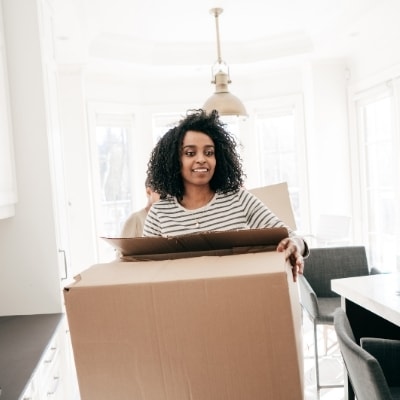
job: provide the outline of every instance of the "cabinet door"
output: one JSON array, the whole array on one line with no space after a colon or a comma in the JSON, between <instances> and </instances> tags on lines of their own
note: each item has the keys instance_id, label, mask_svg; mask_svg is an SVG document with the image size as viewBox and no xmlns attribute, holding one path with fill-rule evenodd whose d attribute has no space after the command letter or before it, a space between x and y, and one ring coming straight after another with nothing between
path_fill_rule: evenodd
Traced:
<instances>
[{"instance_id":1,"label":"cabinet door","mask_svg":"<svg viewBox=\"0 0 400 400\"><path fill-rule=\"evenodd\" d=\"M78 400L80 399L76 373L73 357L69 331L65 316L61 321L42 356L40 361L31 379L28 383L24 392L20 397L20 400L41 400L45 399L52 400Z\"/></svg>"},{"instance_id":2,"label":"cabinet door","mask_svg":"<svg viewBox=\"0 0 400 400\"><path fill-rule=\"evenodd\" d=\"M59 398L62 400L67 399L76 400L80 400L79 388L78 384L76 371L73 353L70 333L67 318L64 318L60 325L59 332L61 338L62 336L63 351L62 349L60 360L60 366L61 388L60 392L63 397Z\"/></svg>"},{"instance_id":3,"label":"cabinet door","mask_svg":"<svg viewBox=\"0 0 400 400\"><path fill-rule=\"evenodd\" d=\"M17 199L15 172L14 157L12 138L9 93L6 57L6 53L4 37L4 29L2 11L0 6L0 218L7 218L13 216L15 211L15 204Z\"/></svg>"}]
</instances>

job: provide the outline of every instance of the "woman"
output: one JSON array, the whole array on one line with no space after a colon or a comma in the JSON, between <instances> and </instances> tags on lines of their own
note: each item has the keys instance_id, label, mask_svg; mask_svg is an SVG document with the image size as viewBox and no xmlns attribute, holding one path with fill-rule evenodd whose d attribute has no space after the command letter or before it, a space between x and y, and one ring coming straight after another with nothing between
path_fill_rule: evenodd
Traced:
<instances>
[{"instance_id":1,"label":"woman","mask_svg":"<svg viewBox=\"0 0 400 400\"><path fill-rule=\"evenodd\" d=\"M242 188L244 176L241 159L236 149L236 141L225 129L216 110L209 114L202 110L191 110L178 125L168 131L159 141L151 153L147 172L153 188L160 196L160 200L152 206L145 221L144 236L174 236L202 231L220 231L256 228L287 227L256 197ZM282 240L277 247L277 251L283 252L292 266L294 281L298 274L303 272L303 256L309 252L305 241L288 228L289 237Z\"/></svg>"}]
</instances>

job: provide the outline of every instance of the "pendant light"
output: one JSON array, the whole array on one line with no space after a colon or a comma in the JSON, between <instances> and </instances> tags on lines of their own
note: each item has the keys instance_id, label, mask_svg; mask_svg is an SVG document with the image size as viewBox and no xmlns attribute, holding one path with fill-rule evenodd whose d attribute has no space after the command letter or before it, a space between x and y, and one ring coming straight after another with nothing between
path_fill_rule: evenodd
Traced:
<instances>
[{"instance_id":1,"label":"pendant light","mask_svg":"<svg viewBox=\"0 0 400 400\"><path fill-rule=\"evenodd\" d=\"M229 92L228 86L231 82L228 65L221 59L221 52L219 32L219 15L223 12L223 8L212 8L209 12L215 16L217 45L217 60L212 68L212 83L215 84L215 93L204 102L203 109L208 113L215 109L217 110L220 116L242 116L247 117L247 113L245 108L241 101L235 96Z\"/></svg>"}]
</instances>

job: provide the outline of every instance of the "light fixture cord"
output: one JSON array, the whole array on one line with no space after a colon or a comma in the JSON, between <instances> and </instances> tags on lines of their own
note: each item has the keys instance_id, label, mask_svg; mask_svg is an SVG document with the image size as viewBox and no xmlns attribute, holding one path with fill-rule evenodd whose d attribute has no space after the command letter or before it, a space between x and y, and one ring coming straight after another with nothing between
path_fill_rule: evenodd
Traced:
<instances>
[{"instance_id":1,"label":"light fixture cord","mask_svg":"<svg viewBox=\"0 0 400 400\"><path fill-rule=\"evenodd\" d=\"M219 14L223 11L220 9L215 9L214 11L216 28L217 46L217 59L218 63L220 63L222 62L221 53L220 38L219 29Z\"/></svg>"}]
</instances>

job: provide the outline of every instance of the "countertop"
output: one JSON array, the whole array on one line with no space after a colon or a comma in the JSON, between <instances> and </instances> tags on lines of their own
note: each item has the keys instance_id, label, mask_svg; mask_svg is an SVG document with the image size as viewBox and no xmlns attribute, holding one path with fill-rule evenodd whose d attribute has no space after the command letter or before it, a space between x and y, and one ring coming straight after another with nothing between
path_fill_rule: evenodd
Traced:
<instances>
[{"instance_id":1,"label":"countertop","mask_svg":"<svg viewBox=\"0 0 400 400\"><path fill-rule=\"evenodd\" d=\"M383 273L365 276L334 279L331 282L331 289L343 297L373 313L389 321L400 328L400 273Z\"/></svg>"},{"instance_id":2,"label":"countertop","mask_svg":"<svg viewBox=\"0 0 400 400\"><path fill-rule=\"evenodd\" d=\"M4 316L0 317L0 385L1 391L0 400L15 400L19 398L33 374L40 360L59 324L63 316L62 312L55 314L41 314L21 316Z\"/></svg>"}]
</instances>

